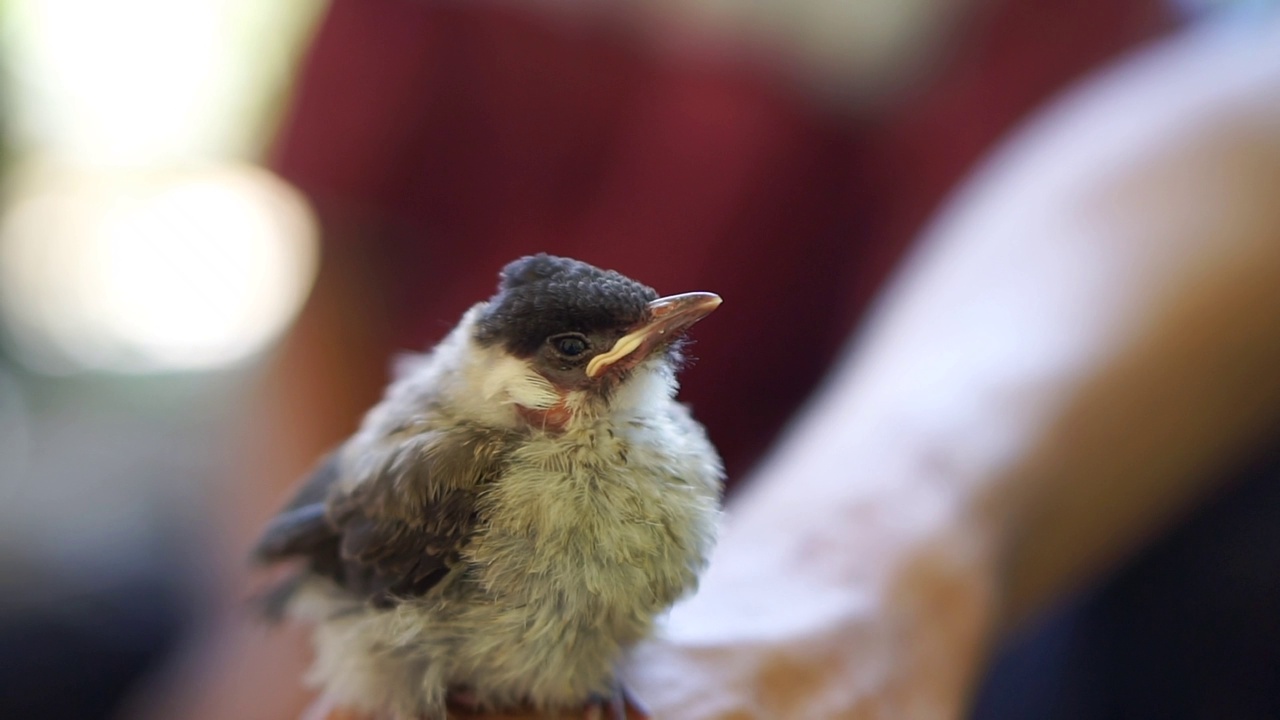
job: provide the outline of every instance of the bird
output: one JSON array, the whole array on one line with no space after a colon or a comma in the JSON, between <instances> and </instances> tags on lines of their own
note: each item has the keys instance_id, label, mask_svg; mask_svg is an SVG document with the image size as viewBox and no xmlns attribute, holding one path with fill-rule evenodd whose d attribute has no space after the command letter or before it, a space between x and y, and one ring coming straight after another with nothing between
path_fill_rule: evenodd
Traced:
<instances>
[{"instance_id":1,"label":"bird","mask_svg":"<svg viewBox=\"0 0 1280 720\"><path fill-rule=\"evenodd\" d=\"M268 523L252 553L258 564L287 567L285 578L264 594L263 606L272 618L311 624L314 659L308 679L345 712L398 720L443 720L451 709L479 712L525 709L546 714L619 719L644 712L619 680L619 666L630 649L653 634L659 617L678 600L694 592L714 544L722 504L723 465L704 428L677 398L677 374L687 362L687 330L722 304L720 296L704 291L665 296L624 275L569 258L540 254L519 258L501 269L496 295L469 308L443 340L426 353L402 357L381 400L366 413L356 432L325 457L283 509Z\"/></svg>"}]
</instances>

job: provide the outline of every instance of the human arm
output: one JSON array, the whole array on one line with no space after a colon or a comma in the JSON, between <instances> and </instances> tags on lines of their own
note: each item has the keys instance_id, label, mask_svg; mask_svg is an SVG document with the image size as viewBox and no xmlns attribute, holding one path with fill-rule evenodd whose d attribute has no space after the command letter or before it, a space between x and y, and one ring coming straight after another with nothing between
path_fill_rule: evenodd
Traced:
<instances>
[{"instance_id":1,"label":"human arm","mask_svg":"<svg viewBox=\"0 0 1280 720\"><path fill-rule=\"evenodd\" d=\"M674 612L665 638L642 649L631 672L635 689L664 717L955 717L961 715L989 643L999 632L1114 565L1206 493L1228 464L1280 420L1280 207L1280 45L1275 22L1243 39L1206 32L1174 40L1088 83L1018 135L960 192L927 235L859 341L733 506L719 549L698 596Z\"/></svg>"}]
</instances>

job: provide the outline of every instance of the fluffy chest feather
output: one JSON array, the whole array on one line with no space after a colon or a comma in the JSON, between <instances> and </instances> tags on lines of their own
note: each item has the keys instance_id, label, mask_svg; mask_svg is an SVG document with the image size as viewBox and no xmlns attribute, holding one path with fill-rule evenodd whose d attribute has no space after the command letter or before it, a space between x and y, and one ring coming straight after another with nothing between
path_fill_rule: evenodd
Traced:
<instances>
[{"instance_id":1,"label":"fluffy chest feather","mask_svg":"<svg viewBox=\"0 0 1280 720\"><path fill-rule=\"evenodd\" d=\"M546 609L570 616L590 616L594 621L654 615L693 588L713 541L719 494L719 468L701 429L688 420L683 408L672 403L672 412L618 423L604 421L556 435L539 435L513 452L502 478L485 491L478 506L486 529L477 535L466 554L481 586L500 603L518 603L535 611Z\"/></svg>"}]
</instances>

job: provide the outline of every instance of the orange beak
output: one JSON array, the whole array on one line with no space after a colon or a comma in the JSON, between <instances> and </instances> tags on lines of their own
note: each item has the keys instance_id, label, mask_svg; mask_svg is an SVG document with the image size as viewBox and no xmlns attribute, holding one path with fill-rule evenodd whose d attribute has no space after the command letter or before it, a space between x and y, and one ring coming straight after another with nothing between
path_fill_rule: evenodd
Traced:
<instances>
[{"instance_id":1,"label":"orange beak","mask_svg":"<svg viewBox=\"0 0 1280 720\"><path fill-rule=\"evenodd\" d=\"M592 358L587 365L586 373L589 378L597 378L605 374L610 368L621 365L629 367L636 365L651 354L654 349L668 344L680 336L694 324L712 312L723 302L717 294L702 292L691 292L657 299L648 304L649 318L646 322L620 338L609 350Z\"/></svg>"}]
</instances>

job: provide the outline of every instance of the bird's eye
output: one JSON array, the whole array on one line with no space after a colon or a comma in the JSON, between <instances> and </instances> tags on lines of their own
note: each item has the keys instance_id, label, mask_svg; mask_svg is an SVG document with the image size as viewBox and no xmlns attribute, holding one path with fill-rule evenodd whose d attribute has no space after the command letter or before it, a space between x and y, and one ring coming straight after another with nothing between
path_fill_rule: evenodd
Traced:
<instances>
[{"instance_id":1,"label":"bird's eye","mask_svg":"<svg viewBox=\"0 0 1280 720\"><path fill-rule=\"evenodd\" d=\"M579 334L572 333L555 336L550 338L550 342L557 352L562 355L568 357L576 357L581 355L588 350L589 344L586 338Z\"/></svg>"}]
</instances>

